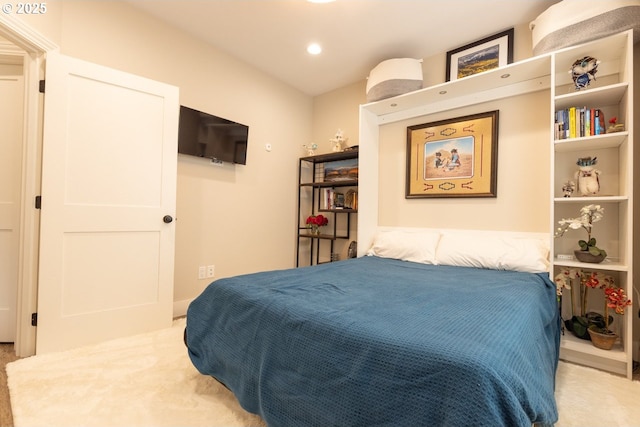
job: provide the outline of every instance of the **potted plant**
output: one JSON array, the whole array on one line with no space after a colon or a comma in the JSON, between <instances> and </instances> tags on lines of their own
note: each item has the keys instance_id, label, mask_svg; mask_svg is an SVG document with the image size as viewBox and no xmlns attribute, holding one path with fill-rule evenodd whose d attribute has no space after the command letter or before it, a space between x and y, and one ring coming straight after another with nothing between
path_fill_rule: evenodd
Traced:
<instances>
[{"instance_id":1,"label":"potted plant","mask_svg":"<svg viewBox=\"0 0 640 427\"><path fill-rule=\"evenodd\" d=\"M320 233L319 227L328 225L328 219L321 214L319 215L310 215L306 220L306 227L310 229L310 233L313 235L319 235Z\"/></svg>"},{"instance_id":2,"label":"potted plant","mask_svg":"<svg viewBox=\"0 0 640 427\"><path fill-rule=\"evenodd\" d=\"M589 325L588 332L594 346L601 349L610 350L613 346L619 335L609 329L609 318L608 309L613 308L616 314L623 315L626 307L632 304L626 295L624 289L618 287L608 286L604 286L604 316L605 324L603 328L596 325Z\"/></svg>"},{"instance_id":3,"label":"potted plant","mask_svg":"<svg viewBox=\"0 0 640 427\"><path fill-rule=\"evenodd\" d=\"M560 226L555 233L555 237L561 237L569 229L576 229L583 228L587 233L587 239L577 241L581 249L573 251L578 261L590 263L597 263L601 262L606 258L607 254L605 250L597 247L595 237L592 237L592 228L594 223L600 221L604 215L604 209L599 205L590 204L581 208L579 218L563 219L558 222Z\"/></svg>"},{"instance_id":4,"label":"potted plant","mask_svg":"<svg viewBox=\"0 0 640 427\"><path fill-rule=\"evenodd\" d=\"M588 272L578 268L563 268L554 280L557 287L557 293L559 301L564 289L570 290L571 319L563 323L576 337L591 340L594 346L604 349L611 349L619 335L609 329L613 317L609 315L609 309L614 309L615 313L623 315L626 307L630 306L632 302L626 295L624 289L615 286L615 281L613 277L596 271ZM593 312L587 312L587 302L590 289L602 289L604 298L604 315ZM575 298L573 282L579 284L578 289L579 298ZM577 311L575 306L576 302L580 302L580 315L576 315Z\"/></svg>"},{"instance_id":5,"label":"potted plant","mask_svg":"<svg viewBox=\"0 0 640 427\"><path fill-rule=\"evenodd\" d=\"M605 287L612 287L614 282L613 277L596 271L590 272L586 272L579 268L564 268L553 278L557 288L558 301L561 302L561 297L565 288L569 291L571 314L571 319L564 321L564 326L577 337L583 339L588 340L592 339L587 329L594 325L599 328L606 327L613 320L608 318L605 320L601 314L587 311L588 307L588 298L590 289Z\"/></svg>"}]
</instances>

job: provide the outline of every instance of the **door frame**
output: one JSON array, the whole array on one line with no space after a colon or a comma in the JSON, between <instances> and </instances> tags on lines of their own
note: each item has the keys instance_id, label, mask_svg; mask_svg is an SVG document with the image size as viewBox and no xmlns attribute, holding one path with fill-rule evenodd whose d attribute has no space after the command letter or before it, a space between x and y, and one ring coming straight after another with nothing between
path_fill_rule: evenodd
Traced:
<instances>
[{"instance_id":1,"label":"door frame","mask_svg":"<svg viewBox=\"0 0 640 427\"><path fill-rule=\"evenodd\" d=\"M36 337L36 329L31 324L31 315L37 311L39 231L40 214L34 205L35 196L40 195L41 158L42 148L42 116L43 98L39 92L38 82L44 77L44 63L47 52L60 50L57 45L23 22L9 14L0 14L0 35L23 51L24 64L23 69L25 87L24 100L24 120L21 195L20 229L18 264L17 328L14 348L17 356L24 357L35 355Z\"/></svg>"}]
</instances>

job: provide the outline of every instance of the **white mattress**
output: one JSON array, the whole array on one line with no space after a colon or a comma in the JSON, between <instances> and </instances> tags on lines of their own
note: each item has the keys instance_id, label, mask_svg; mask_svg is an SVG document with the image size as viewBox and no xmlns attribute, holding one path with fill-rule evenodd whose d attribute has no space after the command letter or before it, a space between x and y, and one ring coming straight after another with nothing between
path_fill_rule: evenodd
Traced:
<instances>
[{"instance_id":1,"label":"white mattress","mask_svg":"<svg viewBox=\"0 0 640 427\"><path fill-rule=\"evenodd\" d=\"M569 46L593 40L629 29L635 29L634 36L634 43L640 39L640 0L563 0L547 9L529 24L532 34L533 54L537 55Z\"/></svg>"}]
</instances>

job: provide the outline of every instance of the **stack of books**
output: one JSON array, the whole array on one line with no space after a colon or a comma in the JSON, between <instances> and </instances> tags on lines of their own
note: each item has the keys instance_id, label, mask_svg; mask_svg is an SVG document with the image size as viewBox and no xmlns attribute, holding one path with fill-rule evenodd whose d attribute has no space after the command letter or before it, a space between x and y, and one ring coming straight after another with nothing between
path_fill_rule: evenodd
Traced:
<instances>
[{"instance_id":1,"label":"stack of books","mask_svg":"<svg viewBox=\"0 0 640 427\"><path fill-rule=\"evenodd\" d=\"M345 208L344 203L344 194L336 191L331 188L323 188L321 192L321 200L320 209L326 210L343 209Z\"/></svg>"},{"instance_id":2,"label":"stack of books","mask_svg":"<svg viewBox=\"0 0 640 427\"><path fill-rule=\"evenodd\" d=\"M346 195L344 193L335 191L333 188L322 188L320 194L320 210L333 210L350 209L357 210L357 192L353 190L349 190Z\"/></svg>"},{"instance_id":3,"label":"stack of books","mask_svg":"<svg viewBox=\"0 0 640 427\"><path fill-rule=\"evenodd\" d=\"M571 107L563 110L556 111L555 116L555 139L558 140L562 139L584 137L605 134L606 132L604 113L599 109L589 109L585 107Z\"/></svg>"}]
</instances>

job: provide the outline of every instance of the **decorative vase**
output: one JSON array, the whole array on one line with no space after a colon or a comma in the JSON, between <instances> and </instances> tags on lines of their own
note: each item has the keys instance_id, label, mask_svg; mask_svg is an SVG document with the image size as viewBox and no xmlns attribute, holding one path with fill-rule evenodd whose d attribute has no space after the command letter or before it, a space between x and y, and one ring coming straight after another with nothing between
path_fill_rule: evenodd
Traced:
<instances>
[{"instance_id":1,"label":"decorative vase","mask_svg":"<svg viewBox=\"0 0 640 427\"><path fill-rule=\"evenodd\" d=\"M320 234L320 230L318 225L314 224L312 224L310 228L310 234L316 236L317 236Z\"/></svg>"},{"instance_id":2,"label":"decorative vase","mask_svg":"<svg viewBox=\"0 0 640 427\"><path fill-rule=\"evenodd\" d=\"M601 254L597 255L593 255L587 251L579 250L575 250L574 253L575 256L578 261L588 263L599 263L603 261L606 257L605 255Z\"/></svg>"},{"instance_id":3,"label":"decorative vase","mask_svg":"<svg viewBox=\"0 0 640 427\"><path fill-rule=\"evenodd\" d=\"M618 337L618 335L613 333L608 334L600 333L595 330L590 328L588 331L592 342L595 347L606 350L611 350L614 344Z\"/></svg>"}]
</instances>

